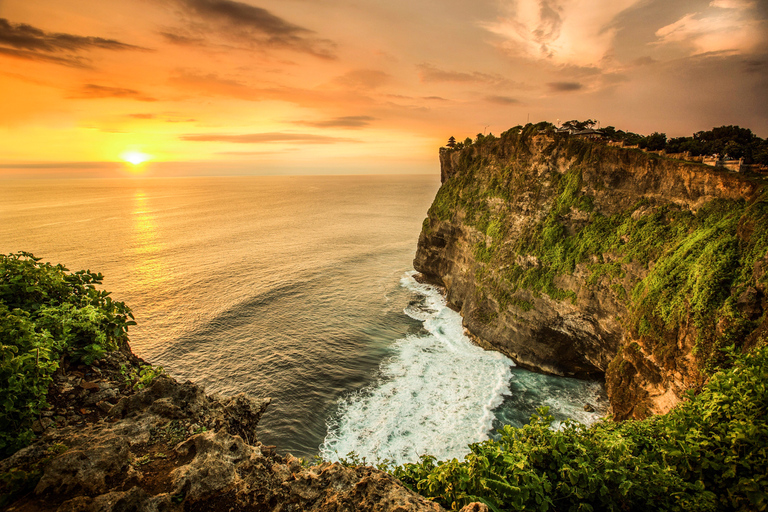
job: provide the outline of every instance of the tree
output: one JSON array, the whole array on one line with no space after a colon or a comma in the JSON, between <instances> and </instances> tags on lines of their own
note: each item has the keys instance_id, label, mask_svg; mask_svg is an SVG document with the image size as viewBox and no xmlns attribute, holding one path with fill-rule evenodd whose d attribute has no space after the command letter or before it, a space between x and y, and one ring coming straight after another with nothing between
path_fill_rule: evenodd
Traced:
<instances>
[{"instance_id":1,"label":"tree","mask_svg":"<svg viewBox=\"0 0 768 512\"><path fill-rule=\"evenodd\" d=\"M597 124L596 120L589 119L585 121L572 120L564 122L562 125L563 128L579 131L587 129L591 129Z\"/></svg>"},{"instance_id":2,"label":"tree","mask_svg":"<svg viewBox=\"0 0 768 512\"><path fill-rule=\"evenodd\" d=\"M654 132L650 135L643 138L639 143L639 148L647 149L652 151L656 151L664 149L666 145L667 138L665 133Z\"/></svg>"}]
</instances>

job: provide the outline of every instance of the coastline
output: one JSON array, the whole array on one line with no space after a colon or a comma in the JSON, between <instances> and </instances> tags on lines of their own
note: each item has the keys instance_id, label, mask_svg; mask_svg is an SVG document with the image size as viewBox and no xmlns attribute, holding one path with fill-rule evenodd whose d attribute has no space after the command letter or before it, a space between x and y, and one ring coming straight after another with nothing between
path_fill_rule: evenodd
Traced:
<instances>
[{"instance_id":1,"label":"coastline","mask_svg":"<svg viewBox=\"0 0 768 512\"><path fill-rule=\"evenodd\" d=\"M271 399L254 400L242 394L228 399L206 394L203 388L191 382L181 383L155 369L152 379L141 380L140 372L147 376L151 367L134 355L127 344L92 365L69 366L67 362L55 373L50 396L52 406L42 414L48 420L37 425L41 432L39 439L0 462L2 504L7 510L110 511L135 510L175 511L220 510L302 510L327 511L349 508L364 511L439 511L443 509L400 485L391 475L373 468L328 462L313 466L290 455L282 456L256 439L255 428ZM61 409L71 412L60 421ZM137 375L136 379L125 379L126 375Z\"/></svg>"}]
</instances>

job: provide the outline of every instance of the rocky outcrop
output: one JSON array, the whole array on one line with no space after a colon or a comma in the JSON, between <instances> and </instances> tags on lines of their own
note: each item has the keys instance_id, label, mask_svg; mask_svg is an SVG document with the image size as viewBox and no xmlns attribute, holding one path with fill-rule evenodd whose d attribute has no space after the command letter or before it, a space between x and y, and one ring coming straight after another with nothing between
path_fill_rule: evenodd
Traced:
<instances>
[{"instance_id":1,"label":"rocky outcrop","mask_svg":"<svg viewBox=\"0 0 768 512\"><path fill-rule=\"evenodd\" d=\"M270 399L254 400L242 394L228 399L206 394L202 388L190 382L180 383L165 375L156 376L149 386L137 391L125 376L133 369L149 368L127 350L109 355L94 365L57 373L49 398L54 413L37 442L0 462L0 489L5 510L34 511L207 511L211 510L298 511L441 511L440 507L407 490L388 474L369 467L345 467L335 462L311 466L290 455L282 456L255 439L256 426Z\"/></svg>"},{"instance_id":2,"label":"rocky outcrop","mask_svg":"<svg viewBox=\"0 0 768 512\"><path fill-rule=\"evenodd\" d=\"M615 418L641 417L670 410L686 390L700 386L707 377L702 370L716 359L720 347L739 341L764 320L766 278L760 271L768 245L755 230L767 228L761 182L704 166L550 133L528 129L507 131L501 138L487 137L461 149L440 149L442 185L425 221L413 266L429 281L444 286L449 303L462 313L466 329L478 344L508 354L518 365L553 374L605 378ZM659 272L673 273L687 264L694 270L680 270L679 283L669 280L667 292L658 290ZM704 318L709 313L725 314L730 320L717 323ZM717 261L718 250L733 251L733 257L725 263ZM697 296L704 287L711 296ZM742 304L736 313L730 303ZM723 270L709 272L707 265ZM708 280L721 280L710 287ZM682 261L675 267L673 257Z\"/></svg>"}]
</instances>

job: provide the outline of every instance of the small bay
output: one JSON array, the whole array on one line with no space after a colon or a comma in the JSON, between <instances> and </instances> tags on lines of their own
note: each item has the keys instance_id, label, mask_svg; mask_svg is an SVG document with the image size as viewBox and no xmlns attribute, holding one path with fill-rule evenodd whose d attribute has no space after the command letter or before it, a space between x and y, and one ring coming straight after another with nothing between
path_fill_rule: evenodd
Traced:
<instances>
[{"instance_id":1,"label":"small bay","mask_svg":"<svg viewBox=\"0 0 768 512\"><path fill-rule=\"evenodd\" d=\"M464 444L486 437L493 426L522 423L538 405L550 405L557 415L591 422L599 415L583 413L584 402L600 400L600 385L538 375L513 368L510 360L463 343L459 315L450 318L436 291L412 282L412 261L421 224L440 184L437 176L303 176L88 180L24 180L0 182L0 252L29 251L51 263L62 263L71 270L88 269L105 274L104 287L133 308L138 324L130 331L132 350L147 361L164 367L175 379L196 381L212 392L272 397L273 402L259 427L259 440L300 456L345 456L347 447L371 458L390 457L402 462L424 452L429 429L442 429L433 439L451 438L450 446L438 441L431 454L458 457ZM424 413L430 403L434 415L451 409L453 425L433 423ZM494 382L473 382L492 374Z\"/></svg>"}]
</instances>

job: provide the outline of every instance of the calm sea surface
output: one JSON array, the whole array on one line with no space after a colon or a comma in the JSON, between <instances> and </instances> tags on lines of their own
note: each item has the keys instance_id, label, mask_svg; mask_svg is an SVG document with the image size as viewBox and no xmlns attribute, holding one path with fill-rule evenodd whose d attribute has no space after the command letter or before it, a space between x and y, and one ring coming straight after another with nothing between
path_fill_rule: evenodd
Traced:
<instances>
[{"instance_id":1,"label":"calm sea surface","mask_svg":"<svg viewBox=\"0 0 768 512\"><path fill-rule=\"evenodd\" d=\"M274 400L260 424L259 440L300 456L322 455L330 460L354 450L371 460L377 457L405 461L427 452L443 457L462 456L467 443L487 438L492 428L504 423L522 425L538 405L549 405L557 417L592 422L600 415L584 413L583 404L606 404L600 385L538 375L515 368L507 358L472 345L462 333L460 316L446 307L437 289L413 281L412 261L421 224L440 182L436 176L335 176L331 177L247 177L102 180L38 180L0 181L0 254L24 250L73 270L88 269L105 274L104 287L133 308L138 324L130 333L132 347L139 356L164 368L177 379L197 381L213 393L270 396Z\"/></svg>"}]
</instances>

